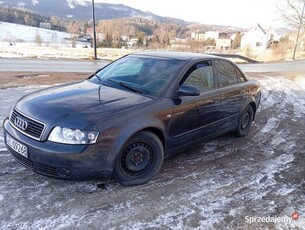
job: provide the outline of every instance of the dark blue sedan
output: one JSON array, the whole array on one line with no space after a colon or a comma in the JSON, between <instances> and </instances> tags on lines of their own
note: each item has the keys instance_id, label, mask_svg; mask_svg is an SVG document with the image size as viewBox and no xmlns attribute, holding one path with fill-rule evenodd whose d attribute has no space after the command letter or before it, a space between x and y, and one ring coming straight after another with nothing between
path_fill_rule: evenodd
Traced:
<instances>
[{"instance_id":1,"label":"dark blue sedan","mask_svg":"<svg viewBox=\"0 0 305 230\"><path fill-rule=\"evenodd\" d=\"M144 183L152 179L159 171L165 158L201 142L205 139L215 137L231 131L239 137L245 136L249 131L260 103L261 89L258 83L247 78L236 65L229 61L218 57L200 54L172 52L142 52L124 56L101 69L84 81L57 86L30 94L19 100L4 123L5 144L17 161L36 172L47 176L64 179L89 179L113 176L120 183L126 185L135 185Z\"/></svg>"}]
</instances>

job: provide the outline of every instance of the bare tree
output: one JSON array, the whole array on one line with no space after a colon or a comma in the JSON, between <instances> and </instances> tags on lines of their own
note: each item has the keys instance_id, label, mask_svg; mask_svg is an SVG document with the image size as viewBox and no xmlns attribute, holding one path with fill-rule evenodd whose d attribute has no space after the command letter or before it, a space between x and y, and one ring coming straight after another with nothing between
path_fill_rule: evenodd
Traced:
<instances>
[{"instance_id":1,"label":"bare tree","mask_svg":"<svg viewBox=\"0 0 305 230\"><path fill-rule=\"evenodd\" d=\"M72 47L75 47L76 43L76 41L78 34L80 30L80 24L77 22L72 21L68 23L67 30L70 34L71 41Z\"/></svg>"},{"instance_id":2,"label":"bare tree","mask_svg":"<svg viewBox=\"0 0 305 230\"><path fill-rule=\"evenodd\" d=\"M305 0L278 0L277 3L277 8L279 11L282 18L287 24L289 26L294 29L298 28L300 24L300 21L304 21L303 22L301 26L304 28L305 15L304 14L302 19L302 12L305 1Z\"/></svg>"},{"instance_id":3,"label":"bare tree","mask_svg":"<svg viewBox=\"0 0 305 230\"><path fill-rule=\"evenodd\" d=\"M239 48L241 44L241 42L242 34L238 31L235 35L235 37L233 41L232 48L235 49Z\"/></svg>"},{"instance_id":4,"label":"bare tree","mask_svg":"<svg viewBox=\"0 0 305 230\"><path fill-rule=\"evenodd\" d=\"M41 45L43 41L41 37L38 32L39 31L36 31L35 38L34 40L37 45L41 46Z\"/></svg>"},{"instance_id":5,"label":"bare tree","mask_svg":"<svg viewBox=\"0 0 305 230\"><path fill-rule=\"evenodd\" d=\"M58 17L54 16L53 15L50 19L50 23L53 25L58 26L60 25L60 19Z\"/></svg>"},{"instance_id":6,"label":"bare tree","mask_svg":"<svg viewBox=\"0 0 305 230\"><path fill-rule=\"evenodd\" d=\"M298 46L298 42L301 30L304 29L305 25L304 21L305 14L304 16L305 4L305 0L286 0L285 3L286 3L286 7L285 8L281 8L281 6L278 6L279 11L280 9L281 14L287 23L294 28L298 28L297 30L297 34L294 47L292 59L295 59L296 51Z\"/></svg>"}]
</instances>

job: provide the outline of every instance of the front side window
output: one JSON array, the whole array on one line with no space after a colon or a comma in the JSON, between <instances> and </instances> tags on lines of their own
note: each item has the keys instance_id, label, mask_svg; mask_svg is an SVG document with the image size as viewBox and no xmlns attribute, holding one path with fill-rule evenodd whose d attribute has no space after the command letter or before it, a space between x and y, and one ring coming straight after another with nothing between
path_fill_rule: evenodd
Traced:
<instances>
[{"instance_id":1,"label":"front side window","mask_svg":"<svg viewBox=\"0 0 305 230\"><path fill-rule=\"evenodd\" d=\"M158 96L163 92L174 77L178 69L183 65L183 61L174 59L148 56L129 55L118 60L114 62L107 66L97 73L92 79L98 83L97 78L105 84L111 84L112 87L118 87L122 89L133 89L133 91L146 94Z\"/></svg>"},{"instance_id":2,"label":"front side window","mask_svg":"<svg viewBox=\"0 0 305 230\"><path fill-rule=\"evenodd\" d=\"M234 67L230 62L223 60L215 60L216 69L218 77L220 87L223 87L235 84L238 82L236 71Z\"/></svg>"},{"instance_id":3,"label":"front side window","mask_svg":"<svg viewBox=\"0 0 305 230\"><path fill-rule=\"evenodd\" d=\"M214 88L215 86L213 72L212 66L210 61L205 61L207 62L202 62L194 65L189 69L185 77L186 78L183 83L183 85L189 85L197 87L200 91L201 92L203 92Z\"/></svg>"}]
</instances>

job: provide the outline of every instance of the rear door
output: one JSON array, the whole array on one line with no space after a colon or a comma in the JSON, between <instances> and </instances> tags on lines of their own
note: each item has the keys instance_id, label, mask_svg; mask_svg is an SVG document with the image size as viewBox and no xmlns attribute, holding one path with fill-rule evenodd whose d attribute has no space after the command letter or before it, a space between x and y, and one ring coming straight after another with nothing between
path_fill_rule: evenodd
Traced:
<instances>
[{"instance_id":1,"label":"rear door","mask_svg":"<svg viewBox=\"0 0 305 230\"><path fill-rule=\"evenodd\" d=\"M215 63L216 72L218 77L220 98L219 117L220 120L219 125L219 130L222 131L229 130L237 126L237 124L242 107L246 100L246 95L245 97L246 92L244 84L243 85L240 78L241 73L236 69L232 63L226 60L217 59L213 62Z\"/></svg>"}]
</instances>

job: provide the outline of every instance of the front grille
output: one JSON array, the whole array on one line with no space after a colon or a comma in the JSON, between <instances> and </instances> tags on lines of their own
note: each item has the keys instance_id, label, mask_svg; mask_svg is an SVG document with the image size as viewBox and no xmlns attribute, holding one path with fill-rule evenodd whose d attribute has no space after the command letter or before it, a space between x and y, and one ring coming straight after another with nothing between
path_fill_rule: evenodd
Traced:
<instances>
[{"instance_id":1,"label":"front grille","mask_svg":"<svg viewBox=\"0 0 305 230\"><path fill-rule=\"evenodd\" d=\"M41 137L45 128L45 124L27 116L14 109L10 117L10 123L18 130L28 136L33 138L37 140L40 140ZM18 124L15 122L17 118L19 118L28 123L27 124L26 128L23 130L22 131L22 127L18 127Z\"/></svg>"},{"instance_id":2,"label":"front grille","mask_svg":"<svg viewBox=\"0 0 305 230\"><path fill-rule=\"evenodd\" d=\"M52 177L63 179L67 179L71 177L71 169L69 169L68 173L64 175L59 173L60 168L55 167L48 165L42 164L38 162L34 162L31 160L13 151L11 151L12 154L15 159L16 160L22 165L32 170L37 173Z\"/></svg>"},{"instance_id":3,"label":"front grille","mask_svg":"<svg viewBox=\"0 0 305 230\"><path fill-rule=\"evenodd\" d=\"M17 153L14 152L16 151L10 151L14 157L19 163L28 168L33 169L34 165L34 162L27 158Z\"/></svg>"}]
</instances>

